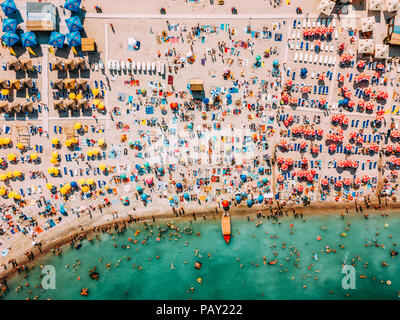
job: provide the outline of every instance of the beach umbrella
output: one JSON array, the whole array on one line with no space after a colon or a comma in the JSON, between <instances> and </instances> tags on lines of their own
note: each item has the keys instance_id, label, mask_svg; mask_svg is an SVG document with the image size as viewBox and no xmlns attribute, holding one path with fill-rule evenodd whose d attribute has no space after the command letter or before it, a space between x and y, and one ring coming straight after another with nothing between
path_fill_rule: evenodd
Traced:
<instances>
[{"instance_id":1,"label":"beach umbrella","mask_svg":"<svg viewBox=\"0 0 400 320\"><path fill-rule=\"evenodd\" d=\"M58 145L59 143L59 139L55 137L51 139L51 143L54 145Z\"/></svg>"},{"instance_id":2,"label":"beach umbrella","mask_svg":"<svg viewBox=\"0 0 400 320\"><path fill-rule=\"evenodd\" d=\"M20 150L22 150L26 147L20 142L18 143L17 143L16 147Z\"/></svg>"},{"instance_id":3,"label":"beach umbrella","mask_svg":"<svg viewBox=\"0 0 400 320\"><path fill-rule=\"evenodd\" d=\"M3 188L5 187L3 185L0 189L0 196L3 196L7 194L7 189Z\"/></svg>"},{"instance_id":4,"label":"beach umbrella","mask_svg":"<svg viewBox=\"0 0 400 320\"><path fill-rule=\"evenodd\" d=\"M184 199L189 200L190 199L190 195L188 193L184 193L183 195Z\"/></svg>"},{"instance_id":5,"label":"beach umbrella","mask_svg":"<svg viewBox=\"0 0 400 320\"><path fill-rule=\"evenodd\" d=\"M204 99L203 97L203 103L207 105L207 103L208 105L210 101L209 98L205 97Z\"/></svg>"},{"instance_id":6,"label":"beach umbrella","mask_svg":"<svg viewBox=\"0 0 400 320\"><path fill-rule=\"evenodd\" d=\"M86 183L86 180L82 178L78 180L78 184L82 186L83 185Z\"/></svg>"},{"instance_id":7,"label":"beach umbrella","mask_svg":"<svg viewBox=\"0 0 400 320\"><path fill-rule=\"evenodd\" d=\"M17 11L17 9L14 0L5 0L1 5L3 11L6 16L8 16Z\"/></svg>"},{"instance_id":8,"label":"beach umbrella","mask_svg":"<svg viewBox=\"0 0 400 320\"><path fill-rule=\"evenodd\" d=\"M243 174L239 176L241 177L240 178L242 182L246 182L247 180L247 176Z\"/></svg>"},{"instance_id":9,"label":"beach umbrella","mask_svg":"<svg viewBox=\"0 0 400 320\"><path fill-rule=\"evenodd\" d=\"M57 159L59 158L59 153L57 152L53 152L52 154L52 158Z\"/></svg>"},{"instance_id":10,"label":"beach umbrella","mask_svg":"<svg viewBox=\"0 0 400 320\"><path fill-rule=\"evenodd\" d=\"M73 12L79 12L79 8L81 3L81 0L66 0L64 6L64 8Z\"/></svg>"},{"instance_id":11,"label":"beach umbrella","mask_svg":"<svg viewBox=\"0 0 400 320\"><path fill-rule=\"evenodd\" d=\"M306 68L302 68L301 71L301 76L303 77L307 75L307 71L308 72Z\"/></svg>"},{"instance_id":12,"label":"beach umbrella","mask_svg":"<svg viewBox=\"0 0 400 320\"><path fill-rule=\"evenodd\" d=\"M264 172L264 167L259 167L258 170L259 174L263 174Z\"/></svg>"},{"instance_id":13,"label":"beach umbrella","mask_svg":"<svg viewBox=\"0 0 400 320\"><path fill-rule=\"evenodd\" d=\"M248 199L247 201L247 205L248 207L252 207L253 203L253 200L252 199Z\"/></svg>"},{"instance_id":14,"label":"beach umbrella","mask_svg":"<svg viewBox=\"0 0 400 320\"><path fill-rule=\"evenodd\" d=\"M78 31L74 31L66 34L68 46L71 47L73 47L81 45L81 36L79 32Z\"/></svg>"},{"instance_id":15,"label":"beach umbrella","mask_svg":"<svg viewBox=\"0 0 400 320\"><path fill-rule=\"evenodd\" d=\"M137 185L136 188L136 189L140 194L143 190L143 188L141 186Z\"/></svg>"},{"instance_id":16,"label":"beach umbrella","mask_svg":"<svg viewBox=\"0 0 400 320\"><path fill-rule=\"evenodd\" d=\"M94 180L91 178L90 178L86 180L86 184L89 185L93 185L94 184Z\"/></svg>"},{"instance_id":17,"label":"beach umbrella","mask_svg":"<svg viewBox=\"0 0 400 320\"><path fill-rule=\"evenodd\" d=\"M17 24L18 24L16 19L13 19L7 18L3 20L3 23L2 32L11 32L15 33L16 32Z\"/></svg>"},{"instance_id":18,"label":"beach umbrella","mask_svg":"<svg viewBox=\"0 0 400 320\"><path fill-rule=\"evenodd\" d=\"M30 159L34 161L34 160L38 159L38 154L37 153L33 153L30 155Z\"/></svg>"},{"instance_id":19,"label":"beach umbrella","mask_svg":"<svg viewBox=\"0 0 400 320\"><path fill-rule=\"evenodd\" d=\"M85 193L89 192L90 188L89 186L85 185L83 186L82 186L81 190L83 190L81 191Z\"/></svg>"},{"instance_id":20,"label":"beach umbrella","mask_svg":"<svg viewBox=\"0 0 400 320\"><path fill-rule=\"evenodd\" d=\"M268 182L268 180L265 176L262 180L263 184L267 184Z\"/></svg>"},{"instance_id":21,"label":"beach umbrella","mask_svg":"<svg viewBox=\"0 0 400 320\"><path fill-rule=\"evenodd\" d=\"M218 96L219 96L219 92L215 89L212 89L210 92L211 96L215 97L214 98Z\"/></svg>"},{"instance_id":22,"label":"beach umbrella","mask_svg":"<svg viewBox=\"0 0 400 320\"><path fill-rule=\"evenodd\" d=\"M0 180L3 181L7 180L7 175L4 173L0 175Z\"/></svg>"},{"instance_id":23,"label":"beach umbrella","mask_svg":"<svg viewBox=\"0 0 400 320\"><path fill-rule=\"evenodd\" d=\"M65 39L65 35L55 31L54 30L51 34L49 42L49 45L52 45L53 47L62 48L64 44Z\"/></svg>"},{"instance_id":24,"label":"beach umbrella","mask_svg":"<svg viewBox=\"0 0 400 320\"><path fill-rule=\"evenodd\" d=\"M76 15L77 16L73 16L65 20L66 23L69 31L71 32L78 31L82 30L83 28L80 18Z\"/></svg>"},{"instance_id":25,"label":"beach umbrella","mask_svg":"<svg viewBox=\"0 0 400 320\"><path fill-rule=\"evenodd\" d=\"M365 175L364 177L363 175L362 182L365 183L369 182L370 178L368 175Z\"/></svg>"},{"instance_id":26,"label":"beach umbrella","mask_svg":"<svg viewBox=\"0 0 400 320\"><path fill-rule=\"evenodd\" d=\"M82 127L81 123L79 122L75 122L74 126L75 130L80 130Z\"/></svg>"},{"instance_id":27,"label":"beach umbrella","mask_svg":"<svg viewBox=\"0 0 400 320\"><path fill-rule=\"evenodd\" d=\"M21 38L22 46L25 47L32 47L37 45L37 41L34 33L30 31L31 32L26 32L22 34L21 33Z\"/></svg>"},{"instance_id":28,"label":"beach umbrella","mask_svg":"<svg viewBox=\"0 0 400 320\"><path fill-rule=\"evenodd\" d=\"M9 161L15 161L16 159L16 155L12 153L9 153L7 157Z\"/></svg>"},{"instance_id":29,"label":"beach umbrella","mask_svg":"<svg viewBox=\"0 0 400 320\"><path fill-rule=\"evenodd\" d=\"M1 38L8 47L11 47L20 41L20 40L19 36L15 33L11 32L6 32Z\"/></svg>"},{"instance_id":30,"label":"beach umbrella","mask_svg":"<svg viewBox=\"0 0 400 320\"><path fill-rule=\"evenodd\" d=\"M53 158L51 158L50 161L52 164L55 164L59 161L57 159Z\"/></svg>"},{"instance_id":31,"label":"beach umbrella","mask_svg":"<svg viewBox=\"0 0 400 320\"><path fill-rule=\"evenodd\" d=\"M261 57L262 56L258 55L255 57L256 61L260 61L261 59Z\"/></svg>"},{"instance_id":32,"label":"beach umbrella","mask_svg":"<svg viewBox=\"0 0 400 320\"><path fill-rule=\"evenodd\" d=\"M99 165L99 169L102 171L106 171L107 166L105 165L107 164L102 163L100 164Z\"/></svg>"},{"instance_id":33,"label":"beach umbrella","mask_svg":"<svg viewBox=\"0 0 400 320\"><path fill-rule=\"evenodd\" d=\"M257 199L258 203L260 203L261 204L264 200L264 198L262 194L260 194Z\"/></svg>"},{"instance_id":34,"label":"beach umbrella","mask_svg":"<svg viewBox=\"0 0 400 320\"><path fill-rule=\"evenodd\" d=\"M146 201L148 197L149 196L145 193L144 193L142 194L141 195L141 200Z\"/></svg>"},{"instance_id":35,"label":"beach umbrella","mask_svg":"<svg viewBox=\"0 0 400 320\"><path fill-rule=\"evenodd\" d=\"M273 65L275 67L279 66L279 60L275 59L274 58Z\"/></svg>"},{"instance_id":36,"label":"beach umbrella","mask_svg":"<svg viewBox=\"0 0 400 320\"><path fill-rule=\"evenodd\" d=\"M153 183L153 177L149 176L145 178L145 181L148 185L152 185Z\"/></svg>"},{"instance_id":37,"label":"beach umbrella","mask_svg":"<svg viewBox=\"0 0 400 320\"><path fill-rule=\"evenodd\" d=\"M235 197L236 202L239 203L241 202L242 198L240 194L237 194Z\"/></svg>"},{"instance_id":38,"label":"beach umbrella","mask_svg":"<svg viewBox=\"0 0 400 320\"><path fill-rule=\"evenodd\" d=\"M222 206L225 208L229 207L229 201L225 200L222 201Z\"/></svg>"},{"instance_id":39,"label":"beach umbrella","mask_svg":"<svg viewBox=\"0 0 400 320\"><path fill-rule=\"evenodd\" d=\"M95 89L92 89L92 93L95 97L99 95L99 90L97 88L93 88ZM97 107L98 103L99 105L101 101L97 99L96 99L94 103Z\"/></svg>"},{"instance_id":40,"label":"beach umbrella","mask_svg":"<svg viewBox=\"0 0 400 320\"><path fill-rule=\"evenodd\" d=\"M176 186L178 189L182 189L183 187L182 183L178 182L177 184L176 182Z\"/></svg>"}]
</instances>

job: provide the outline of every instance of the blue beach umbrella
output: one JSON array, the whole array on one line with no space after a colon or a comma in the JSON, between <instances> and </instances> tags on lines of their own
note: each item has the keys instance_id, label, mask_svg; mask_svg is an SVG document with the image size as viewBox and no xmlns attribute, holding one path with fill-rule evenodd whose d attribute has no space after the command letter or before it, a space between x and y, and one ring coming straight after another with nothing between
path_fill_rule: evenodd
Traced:
<instances>
[{"instance_id":1,"label":"blue beach umbrella","mask_svg":"<svg viewBox=\"0 0 400 320\"><path fill-rule=\"evenodd\" d=\"M276 67L279 65L279 62L276 58L273 62L273 66Z\"/></svg>"},{"instance_id":2,"label":"blue beach umbrella","mask_svg":"<svg viewBox=\"0 0 400 320\"><path fill-rule=\"evenodd\" d=\"M141 200L146 201L148 197L148 195L144 193L141 195Z\"/></svg>"},{"instance_id":3,"label":"blue beach umbrella","mask_svg":"<svg viewBox=\"0 0 400 320\"><path fill-rule=\"evenodd\" d=\"M1 5L2 9L6 16L8 16L17 11L17 9L14 0L5 0Z\"/></svg>"},{"instance_id":4,"label":"blue beach umbrella","mask_svg":"<svg viewBox=\"0 0 400 320\"><path fill-rule=\"evenodd\" d=\"M260 194L257 199L258 203L262 203L264 199L263 195Z\"/></svg>"},{"instance_id":5,"label":"blue beach umbrella","mask_svg":"<svg viewBox=\"0 0 400 320\"><path fill-rule=\"evenodd\" d=\"M211 96L215 98L216 97L220 94L219 93L216 89L212 89L210 92Z\"/></svg>"},{"instance_id":6,"label":"blue beach umbrella","mask_svg":"<svg viewBox=\"0 0 400 320\"><path fill-rule=\"evenodd\" d=\"M263 174L264 172L264 168L263 167L259 167L258 170L259 174Z\"/></svg>"},{"instance_id":7,"label":"blue beach umbrella","mask_svg":"<svg viewBox=\"0 0 400 320\"><path fill-rule=\"evenodd\" d=\"M246 182L247 180L247 176L243 174L240 176L240 179L243 181L241 182Z\"/></svg>"},{"instance_id":8,"label":"blue beach umbrella","mask_svg":"<svg viewBox=\"0 0 400 320\"><path fill-rule=\"evenodd\" d=\"M66 0L64 6L64 8L73 12L79 12L79 8L81 3L81 0Z\"/></svg>"},{"instance_id":9,"label":"blue beach umbrella","mask_svg":"<svg viewBox=\"0 0 400 320\"><path fill-rule=\"evenodd\" d=\"M17 21L18 20L14 19L7 18L3 20L3 24L2 31L5 32L13 32L15 33L17 26Z\"/></svg>"},{"instance_id":10,"label":"blue beach umbrella","mask_svg":"<svg viewBox=\"0 0 400 320\"><path fill-rule=\"evenodd\" d=\"M70 47L72 47L81 45L81 36L79 32L77 31L73 32L71 32L66 34L68 45Z\"/></svg>"},{"instance_id":11,"label":"blue beach umbrella","mask_svg":"<svg viewBox=\"0 0 400 320\"><path fill-rule=\"evenodd\" d=\"M183 194L184 199L188 200L189 198L190 200L190 197L188 193L184 193L184 196Z\"/></svg>"},{"instance_id":12,"label":"blue beach umbrella","mask_svg":"<svg viewBox=\"0 0 400 320\"><path fill-rule=\"evenodd\" d=\"M307 75L307 71L308 72L306 68L302 68L301 71L301 76L303 76L303 77Z\"/></svg>"},{"instance_id":13,"label":"blue beach umbrella","mask_svg":"<svg viewBox=\"0 0 400 320\"><path fill-rule=\"evenodd\" d=\"M165 173L164 172L164 168L163 167L159 167L158 169L158 173L161 174Z\"/></svg>"},{"instance_id":14,"label":"blue beach umbrella","mask_svg":"<svg viewBox=\"0 0 400 320\"><path fill-rule=\"evenodd\" d=\"M75 181L71 181L70 183L71 187L76 188L78 187L77 183Z\"/></svg>"},{"instance_id":15,"label":"blue beach umbrella","mask_svg":"<svg viewBox=\"0 0 400 320\"><path fill-rule=\"evenodd\" d=\"M248 207L252 207L253 203L253 200L252 199L248 199L247 201L247 205Z\"/></svg>"},{"instance_id":16,"label":"blue beach umbrella","mask_svg":"<svg viewBox=\"0 0 400 320\"><path fill-rule=\"evenodd\" d=\"M263 186L263 182L261 181L257 181L257 187L260 188Z\"/></svg>"},{"instance_id":17,"label":"blue beach umbrella","mask_svg":"<svg viewBox=\"0 0 400 320\"><path fill-rule=\"evenodd\" d=\"M263 183L266 184L268 183L268 179L266 177L262 179Z\"/></svg>"},{"instance_id":18,"label":"blue beach umbrella","mask_svg":"<svg viewBox=\"0 0 400 320\"><path fill-rule=\"evenodd\" d=\"M138 185L137 187L136 185L136 189L140 194L143 190L143 188L142 187Z\"/></svg>"},{"instance_id":19,"label":"blue beach umbrella","mask_svg":"<svg viewBox=\"0 0 400 320\"><path fill-rule=\"evenodd\" d=\"M1 38L8 47L11 47L20 41L20 40L19 36L15 33L11 32L6 32Z\"/></svg>"},{"instance_id":20,"label":"blue beach umbrella","mask_svg":"<svg viewBox=\"0 0 400 320\"><path fill-rule=\"evenodd\" d=\"M37 45L37 43L35 35L33 32L26 32L21 35L21 40L23 47L32 47Z\"/></svg>"},{"instance_id":21,"label":"blue beach umbrella","mask_svg":"<svg viewBox=\"0 0 400 320\"><path fill-rule=\"evenodd\" d=\"M242 199L241 195L239 194L238 193L235 197L236 202L240 203Z\"/></svg>"},{"instance_id":22,"label":"blue beach umbrella","mask_svg":"<svg viewBox=\"0 0 400 320\"><path fill-rule=\"evenodd\" d=\"M179 182L177 184L176 182L176 186L178 189L182 189L183 185Z\"/></svg>"},{"instance_id":23,"label":"blue beach umbrella","mask_svg":"<svg viewBox=\"0 0 400 320\"><path fill-rule=\"evenodd\" d=\"M53 31L50 37L49 45L51 45L58 48L62 48L64 44L65 39L65 35L55 31Z\"/></svg>"},{"instance_id":24,"label":"blue beach umbrella","mask_svg":"<svg viewBox=\"0 0 400 320\"><path fill-rule=\"evenodd\" d=\"M207 103L208 105L210 101L209 98L205 97L203 100L203 103L207 105Z\"/></svg>"},{"instance_id":25,"label":"blue beach umbrella","mask_svg":"<svg viewBox=\"0 0 400 320\"><path fill-rule=\"evenodd\" d=\"M232 95L231 94L227 94L226 98L229 100L231 100L232 99Z\"/></svg>"},{"instance_id":26,"label":"blue beach umbrella","mask_svg":"<svg viewBox=\"0 0 400 320\"><path fill-rule=\"evenodd\" d=\"M78 16L73 16L65 20L66 23L69 31L71 32L78 31L82 30L83 28L81 21Z\"/></svg>"}]
</instances>

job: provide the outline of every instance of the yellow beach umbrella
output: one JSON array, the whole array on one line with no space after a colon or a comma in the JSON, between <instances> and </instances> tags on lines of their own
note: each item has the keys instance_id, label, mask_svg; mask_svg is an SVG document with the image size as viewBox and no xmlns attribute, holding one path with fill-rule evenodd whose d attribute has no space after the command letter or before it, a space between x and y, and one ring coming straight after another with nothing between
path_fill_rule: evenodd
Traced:
<instances>
[{"instance_id":1,"label":"yellow beach umbrella","mask_svg":"<svg viewBox=\"0 0 400 320\"><path fill-rule=\"evenodd\" d=\"M78 180L78 184L82 186L83 185L86 183L86 180L82 178Z\"/></svg>"},{"instance_id":2,"label":"yellow beach umbrella","mask_svg":"<svg viewBox=\"0 0 400 320\"><path fill-rule=\"evenodd\" d=\"M15 170L13 173L14 177L20 177L21 176L21 172L19 170Z\"/></svg>"},{"instance_id":3,"label":"yellow beach umbrella","mask_svg":"<svg viewBox=\"0 0 400 320\"><path fill-rule=\"evenodd\" d=\"M48 173L53 174L54 174L54 169L56 168L52 167L49 167L48 169Z\"/></svg>"},{"instance_id":4,"label":"yellow beach umbrella","mask_svg":"<svg viewBox=\"0 0 400 320\"><path fill-rule=\"evenodd\" d=\"M92 92L95 97L99 94L99 90L95 88L91 90L93 91Z\"/></svg>"},{"instance_id":5,"label":"yellow beach umbrella","mask_svg":"<svg viewBox=\"0 0 400 320\"><path fill-rule=\"evenodd\" d=\"M30 155L30 159L34 161L34 160L38 159L38 154L37 153L33 153Z\"/></svg>"},{"instance_id":6,"label":"yellow beach umbrella","mask_svg":"<svg viewBox=\"0 0 400 320\"><path fill-rule=\"evenodd\" d=\"M57 159L53 158L51 158L50 161L52 164L56 164L58 162Z\"/></svg>"},{"instance_id":7,"label":"yellow beach umbrella","mask_svg":"<svg viewBox=\"0 0 400 320\"><path fill-rule=\"evenodd\" d=\"M96 99L91 102L96 106L97 106L102 102L98 99Z\"/></svg>"},{"instance_id":8,"label":"yellow beach umbrella","mask_svg":"<svg viewBox=\"0 0 400 320\"><path fill-rule=\"evenodd\" d=\"M72 141L70 140L66 140L65 143L66 146L69 147L72 145Z\"/></svg>"},{"instance_id":9,"label":"yellow beach umbrella","mask_svg":"<svg viewBox=\"0 0 400 320\"><path fill-rule=\"evenodd\" d=\"M5 142L4 138L1 138L0 136L0 145L4 145L5 143Z\"/></svg>"},{"instance_id":10,"label":"yellow beach umbrella","mask_svg":"<svg viewBox=\"0 0 400 320\"><path fill-rule=\"evenodd\" d=\"M52 154L52 158L58 159L59 157L59 153L57 152L53 152Z\"/></svg>"},{"instance_id":11,"label":"yellow beach umbrella","mask_svg":"<svg viewBox=\"0 0 400 320\"><path fill-rule=\"evenodd\" d=\"M68 190L67 190L63 187L60 188L60 193L64 195L64 194L68 193Z\"/></svg>"},{"instance_id":12,"label":"yellow beach umbrella","mask_svg":"<svg viewBox=\"0 0 400 320\"><path fill-rule=\"evenodd\" d=\"M72 188L70 183L66 183L63 187L67 189L68 190L70 190Z\"/></svg>"},{"instance_id":13,"label":"yellow beach umbrella","mask_svg":"<svg viewBox=\"0 0 400 320\"><path fill-rule=\"evenodd\" d=\"M69 99L74 100L76 99L76 94L74 92L70 92L69 97Z\"/></svg>"},{"instance_id":14,"label":"yellow beach umbrella","mask_svg":"<svg viewBox=\"0 0 400 320\"><path fill-rule=\"evenodd\" d=\"M51 143L54 145L58 145L59 143L59 139L55 137L53 139L52 137Z\"/></svg>"},{"instance_id":15,"label":"yellow beach umbrella","mask_svg":"<svg viewBox=\"0 0 400 320\"><path fill-rule=\"evenodd\" d=\"M105 108L105 106L103 102L102 102L98 104L97 107L99 110L104 110Z\"/></svg>"},{"instance_id":16,"label":"yellow beach umbrella","mask_svg":"<svg viewBox=\"0 0 400 320\"><path fill-rule=\"evenodd\" d=\"M86 150L88 151L86 152L89 157L92 157L93 155L94 154L92 149L88 149L90 150Z\"/></svg>"},{"instance_id":17,"label":"yellow beach umbrella","mask_svg":"<svg viewBox=\"0 0 400 320\"><path fill-rule=\"evenodd\" d=\"M103 164L99 164L99 168L101 171L105 171L107 167L106 164L102 163Z\"/></svg>"},{"instance_id":18,"label":"yellow beach umbrella","mask_svg":"<svg viewBox=\"0 0 400 320\"><path fill-rule=\"evenodd\" d=\"M3 196L7 194L7 190L3 187L1 187L0 190L0 196Z\"/></svg>"},{"instance_id":19,"label":"yellow beach umbrella","mask_svg":"<svg viewBox=\"0 0 400 320\"><path fill-rule=\"evenodd\" d=\"M8 198L10 199L14 198L16 193L13 191L12 191L8 194Z\"/></svg>"},{"instance_id":20,"label":"yellow beach umbrella","mask_svg":"<svg viewBox=\"0 0 400 320\"><path fill-rule=\"evenodd\" d=\"M47 183L46 185L47 189L51 190L55 187L50 183Z\"/></svg>"},{"instance_id":21,"label":"yellow beach umbrella","mask_svg":"<svg viewBox=\"0 0 400 320\"><path fill-rule=\"evenodd\" d=\"M101 146L105 145L105 140L103 139L99 139L98 141L98 145Z\"/></svg>"},{"instance_id":22,"label":"yellow beach umbrella","mask_svg":"<svg viewBox=\"0 0 400 320\"><path fill-rule=\"evenodd\" d=\"M21 195L17 193L15 193L14 198L14 199L19 200L21 199Z\"/></svg>"},{"instance_id":23,"label":"yellow beach umbrella","mask_svg":"<svg viewBox=\"0 0 400 320\"><path fill-rule=\"evenodd\" d=\"M86 185L82 187L82 191L86 193L87 192L90 190L89 186L86 186Z\"/></svg>"},{"instance_id":24,"label":"yellow beach umbrella","mask_svg":"<svg viewBox=\"0 0 400 320\"><path fill-rule=\"evenodd\" d=\"M0 180L3 181L7 180L7 175L4 173L0 175Z\"/></svg>"},{"instance_id":25,"label":"yellow beach umbrella","mask_svg":"<svg viewBox=\"0 0 400 320\"><path fill-rule=\"evenodd\" d=\"M53 174L56 176L58 176L59 172L60 171L56 168L53 169Z\"/></svg>"},{"instance_id":26,"label":"yellow beach umbrella","mask_svg":"<svg viewBox=\"0 0 400 320\"><path fill-rule=\"evenodd\" d=\"M94 180L90 178L86 180L86 183L89 185L93 185L94 184Z\"/></svg>"},{"instance_id":27,"label":"yellow beach umbrella","mask_svg":"<svg viewBox=\"0 0 400 320\"><path fill-rule=\"evenodd\" d=\"M16 155L12 153L8 154L8 160L11 161L15 161L16 159Z\"/></svg>"},{"instance_id":28,"label":"yellow beach umbrella","mask_svg":"<svg viewBox=\"0 0 400 320\"><path fill-rule=\"evenodd\" d=\"M71 141L72 144L77 144L78 142L78 140L76 138L72 138Z\"/></svg>"},{"instance_id":29,"label":"yellow beach umbrella","mask_svg":"<svg viewBox=\"0 0 400 320\"><path fill-rule=\"evenodd\" d=\"M78 100L83 99L83 95L80 93L79 92L77 96L76 94L76 100Z\"/></svg>"},{"instance_id":30,"label":"yellow beach umbrella","mask_svg":"<svg viewBox=\"0 0 400 320\"><path fill-rule=\"evenodd\" d=\"M83 127L82 126L80 122L76 122L74 126L75 130L79 130Z\"/></svg>"},{"instance_id":31,"label":"yellow beach umbrella","mask_svg":"<svg viewBox=\"0 0 400 320\"><path fill-rule=\"evenodd\" d=\"M8 95L9 94L9 90L7 89L2 89L1 92L2 95Z\"/></svg>"},{"instance_id":32,"label":"yellow beach umbrella","mask_svg":"<svg viewBox=\"0 0 400 320\"><path fill-rule=\"evenodd\" d=\"M7 137L5 138L4 139L4 144L7 144L5 145L10 144L11 140L11 138Z\"/></svg>"},{"instance_id":33,"label":"yellow beach umbrella","mask_svg":"<svg viewBox=\"0 0 400 320\"><path fill-rule=\"evenodd\" d=\"M22 150L26 147L21 143L17 143L17 145L16 145L19 150Z\"/></svg>"},{"instance_id":34,"label":"yellow beach umbrella","mask_svg":"<svg viewBox=\"0 0 400 320\"><path fill-rule=\"evenodd\" d=\"M7 176L10 180L13 176L13 173L10 171L8 173L7 171Z\"/></svg>"},{"instance_id":35,"label":"yellow beach umbrella","mask_svg":"<svg viewBox=\"0 0 400 320\"><path fill-rule=\"evenodd\" d=\"M93 154L97 156L100 152L100 150L96 148L95 148L93 149L92 150Z\"/></svg>"}]
</instances>

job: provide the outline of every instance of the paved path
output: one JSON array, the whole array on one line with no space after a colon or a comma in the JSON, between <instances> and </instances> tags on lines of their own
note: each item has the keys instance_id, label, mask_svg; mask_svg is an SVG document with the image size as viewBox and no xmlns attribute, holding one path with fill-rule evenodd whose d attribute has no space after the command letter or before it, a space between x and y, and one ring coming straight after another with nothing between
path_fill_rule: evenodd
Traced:
<instances>
[{"instance_id":1,"label":"paved path","mask_svg":"<svg viewBox=\"0 0 400 320\"><path fill-rule=\"evenodd\" d=\"M49 86L48 73L49 69L48 56L48 46L43 46L42 70L42 90L41 95L42 99L42 104L44 104L44 107L42 109L42 116L43 130L49 132L48 130L48 126L49 100Z\"/></svg>"},{"instance_id":2,"label":"paved path","mask_svg":"<svg viewBox=\"0 0 400 320\"><path fill-rule=\"evenodd\" d=\"M281 14L277 13L269 14L252 15L240 14L235 15L233 14L222 14L218 15L206 14L200 14L196 15L190 14L167 14L163 15L159 14L141 14L119 13L88 13L84 18L109 19L177 19L181 20L186 19L191 20L204 19L211 20L215 19L222 20L231 20L254 19L272 19L276 20L283 19L295 19L299 20L304 19L318 19L320 15L308 15L308 17L304 16L305 15L300 16L296 14ZM344 15L343 14L342 18L353 19L358 19L364 17L365 13L360 12L356 12L350 16ZM333 16L333 18L337 19L337 16Z\"/></svg>"}]
</instances>

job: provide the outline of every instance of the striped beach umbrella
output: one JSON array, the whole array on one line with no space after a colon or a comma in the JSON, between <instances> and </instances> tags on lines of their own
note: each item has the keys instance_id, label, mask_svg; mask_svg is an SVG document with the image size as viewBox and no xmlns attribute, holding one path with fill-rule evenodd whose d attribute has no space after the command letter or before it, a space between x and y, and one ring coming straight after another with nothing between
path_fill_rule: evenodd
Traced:
<instances>
[{"instance_id":1,"label":"striped beach umbrella","mask_svg":"<svg viewBox=\"0 0 400 320\"><path fill-rule=\"evenodd\" d=\"M219 93L216 89L212 89L210 93L212 95L210 96L216 97L220 94Z\"/></svg>"}]
</instances>

